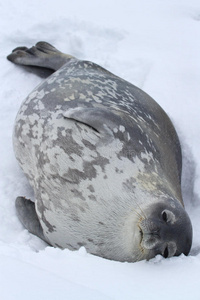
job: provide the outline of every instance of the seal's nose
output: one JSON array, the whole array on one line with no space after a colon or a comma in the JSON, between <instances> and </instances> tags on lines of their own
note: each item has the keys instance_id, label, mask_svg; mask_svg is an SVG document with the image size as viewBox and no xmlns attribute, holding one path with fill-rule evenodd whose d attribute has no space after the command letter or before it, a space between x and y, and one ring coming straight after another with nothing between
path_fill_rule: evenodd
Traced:
<instances>
[{"instance_id":1,"label":"seal's nose","mask_svg":"<svg viewBox=\"0 0 200 300\"><path fill-rule=\"evenodd\" d=\"M160 254L165 257L165 258L174 256L177 250L176 241L175 243L176 238L172 235L175 235L170 225L166 224L159 220L150 219L146 219L141 222L140 226L142 233L142 239L141 246L146 249L149 250L154 250L155 254Z\"/></svg>"}]
</instances>

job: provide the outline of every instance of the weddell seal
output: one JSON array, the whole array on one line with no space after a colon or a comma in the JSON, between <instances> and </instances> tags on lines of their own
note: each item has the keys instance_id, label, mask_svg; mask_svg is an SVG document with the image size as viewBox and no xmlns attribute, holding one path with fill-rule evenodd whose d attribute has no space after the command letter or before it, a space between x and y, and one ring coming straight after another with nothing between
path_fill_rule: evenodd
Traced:
<instances>
[{"instance_id":1,"label":"weddell seal","mask_svg":"<svg viewBox=\"0 0 200 300\"><path fill-rule=\"evenodd\" d=\"M54 73L43 81L24 101L16 117L13 139L15 155L34 190L35 203L23 197L16 198L16 206L20 221L29 231L42 239L52 246L74 250L84 246L88 252L108 259L133 262L151 258L158 254L167 257L189 253L192 241L192 226L183 204L181 193L181 150L176 132L169 118L159 105L145 92L94 63L80 60L76 58L62 53L48 43L40 42L31 48L21 47L15 49L7 58L11 61L20 65L49 69Z\"/></svg>"}]
</instances>

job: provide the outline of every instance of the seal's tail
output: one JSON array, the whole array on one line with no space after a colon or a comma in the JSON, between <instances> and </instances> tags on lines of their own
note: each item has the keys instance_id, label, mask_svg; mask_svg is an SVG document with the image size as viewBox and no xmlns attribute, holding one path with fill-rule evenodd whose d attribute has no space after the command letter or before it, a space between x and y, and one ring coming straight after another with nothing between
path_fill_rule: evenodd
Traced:
<instances>
[{"instance_id":1,"label":"seal's tail","mask_svg":"<svg viewBox=\"0 0 200 300\"><path fill-rule=\"evenodd\" d=\"M26 68L29 72L35 73L41 77L47 77L57 70L69 61L70 59L75 57L63 53L58 50L50 44L46 42L38 42L36 45L30 48L24 47L25 46L15 48L7 57L8 60L14 63L22 66Z\"/></svg>"}]
</instances>

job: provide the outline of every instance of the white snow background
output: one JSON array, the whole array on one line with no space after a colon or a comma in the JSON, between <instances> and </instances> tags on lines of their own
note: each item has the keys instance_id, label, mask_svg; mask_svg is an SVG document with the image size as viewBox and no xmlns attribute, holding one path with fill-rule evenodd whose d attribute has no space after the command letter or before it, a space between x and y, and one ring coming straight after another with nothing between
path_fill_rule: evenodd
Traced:
<instances>
[{"instance_id":1,"label":"white snow background","mask_svg":"<svg viewBox=\"0 0 200 300\"><path fill-rule=\"evenodd\" d=\"M143 299L181 299L200 300L200 152L200 0L92 0L72 0L33 0L0 0L0 170L0 300L32 299L43 300L68 299L72 300ZM106 260L86 253L84 248L74 252L67 250L54 249L26 231L17 219L14 204L16 196L21 195L33 198L32 192L15 159L12 148L12 130L16 114L22 101L41 80L37 75L30 74L6 60L6 56L17 46L31 46L41 40L51 43L63 52L69 53L79 58L94 61L114 73L140 87L153 97L165 110L173 120L183 145L184 161L183 190L185 205L193 224L194 235L192 251L188 257L183 256L166 259L158 256L150 261L143 261L136 263L123 263Z\"/></svg>"}]
</instances>

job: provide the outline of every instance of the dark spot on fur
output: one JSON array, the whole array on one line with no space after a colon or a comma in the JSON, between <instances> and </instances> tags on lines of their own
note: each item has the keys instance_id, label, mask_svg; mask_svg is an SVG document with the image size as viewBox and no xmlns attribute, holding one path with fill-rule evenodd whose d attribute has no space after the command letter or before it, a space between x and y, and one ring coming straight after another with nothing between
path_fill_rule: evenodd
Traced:
<instances>
[{"instance_id":1,"label":"dark spot on fur","mask_svg":"<svg viewBox=\"0 0 200 300\"><path fill-rule=\"evenodd\" d=\"M80 218L79 220L78 216L74 215L72 217L73 221L80 222Z\"/></svg>"},{"instance_id":2,"label":"dark spot on fur","mask_svg":"<svg viewBox=\"0 0 200 300\"><path fill-rule=\"evenodd\" d=\"M106 225L102 222L99 222L100 225Z\"/></svg>"},{"instance_id":3,"label":"dark spot on fur","mask_svg":"<svg viewBox=\"0 0 200 300\"><path fill-rule=\"evenodd\" d=\"M95 241L92 239L88 239L88 241L93 243Z\"/></svg>"},{"instance_id":4,"label":"dark spot on fur","mask_svg":"<svg viewBox=\"0 0 200 300\"><path fill-rule=\"evenodd\" d=\"M126 180L126 182L123 182L123 187L130 192L133 191L134 191L135 187L135 182L136 182L135 178L131 177L131 178Z\"/></svg>"},{"instance_id":5,"label":"dark spot on fur","mask_svg":"<svg viewBox=\"0 0 200 300\"><path fill-rule=\"evenodd\" d=\"M75 189L74 189L70 191L74 194L74 198L75 197L84 201L85 201L85 199L82 194L82 193Z\"/></svg>"},{"instance_id":6,"label":"dark spot on fur","mask_svg":"<svg viewBox=\"0 0 200 300\"><path fill-rule=\"evenodd\" d=\"M90 185L86 188L90 190L89 191L93 193L94 191L95 193L94 187L91 185Z\"/></svg>"},{"instance_id":7,"label":"dark spot on fur","mask_svg":"<svg viewBox=\"0 0 200 300\"><path fill-rule=\"evenodd\" d=\"M73 250L77 250L78 249L70 244L66 243L66 248Z\"/></svg>"},{"instance_id":8,"label":"dark spot on fur","mask_svg":"<svg viewBox=\"0 0 200 300\"><path fill-rule=\"evenodd\" d=\"M81 206L79 206L79 208L81 212L85 212L85 209Z\"/></svg>"},{"instance_id":9,"label":"dark spot on fur","mask_svg":"<svg viewBox=\"0 0 200 300\"><path fill-rule=\"evenodd\" d=\"M123 170L119 170L118 168L115 168L116 173L120 174L123 173Z\"/></svg>"},{"instance_id":10,"label":"dark spot on fur","mask_svg":"<svg viewBox=\"0 0 200 300\"><path fill-rule=\"evenodd\" d=\"M78 242L77 245L80 247L85 246L87 244L85 243Z\"/></svg>"},{"instance_id":11,"label":"dark spot on fur","mask_svg":"<svg viewBox=\"0 0 200 300\"><path fill-rule=\"evenodd\" d=\"M96 197L94 195L90 195L87 197L91 200L96 201Z\"/></svg>"},{"instance_id":12,"label":"dark spot on fur","mask_svg":"<svg viewBox=\"0 0 200 300\"><path fill-rule=\"evenodd\" d=\"M82 148L73 138L73 136L72 129L66 129L63 137L63 132L59 126L57 129L57 138L54 142L53 140L53 145L55 146L59 145L60 148L66 153L70 156L70 155L75 153L80 156L82 155L83 146ZM69 146L70 144L70 148Z\"/></svg>"},{"instance_id":13,"label":"dark spot on fur","mask_svg":"<svg viewBox=\"0 0 200 300\"><path fill-rule=\"evenodd\" d=\"M48 232L52 232L56 231L56 226L50 224L46 219L44 213L46 209L46 208L41 200L40 201L38 196L37 204L37 208L41 215L41 218L45 225L48 229Z\"/></svg>"},{"instance_id":14,"label":"dark spot on fur","mask_svg":"<svg viewBox=\"0 0 200 300\"><path fill-rule=\"evenodd\" d=\"M82 139L82 143L88 148L91 150L96 150L96 147L88 141L84 139Z\"/></svg>"},{"instance_id":15,"label":"dark spot on fur","mask_svg":"<svg viewBox=\"0 0 200 300\"><path fill-rule=\"evenodd\" d=\"M70 160L74 162L75 160L73 157L69 156Z\"/></svg>"}]
</instances>

